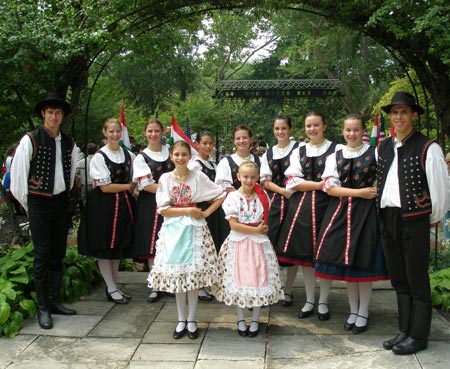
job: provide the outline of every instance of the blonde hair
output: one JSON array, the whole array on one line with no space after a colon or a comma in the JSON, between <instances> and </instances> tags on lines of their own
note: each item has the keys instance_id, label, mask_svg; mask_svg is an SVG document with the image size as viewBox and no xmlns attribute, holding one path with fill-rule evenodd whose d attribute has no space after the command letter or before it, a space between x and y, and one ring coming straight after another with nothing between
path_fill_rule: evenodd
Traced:
<instances>
[{"instance_id":1,"label":"blonde hair","mask_svg":"<svg viewBox=\"0 0 450 369\"><path fill-rule=\"evenodd\" d=\"M247 167L251 167L257 170L257 172L259 172L259 168L257 164L255 162L247 160L248 161L244 161L239 165L239 169L238 172L241 172L241 168Z\"/></svg>"},{"instance_id":2,"label":"blonde hair","mask_svg":"<svg viewBox=\"0 0 450 369\"><path fill-rule=\"evenodd\" d=\"M190 145L186 142L182 140L178 140L177 142L176 140L170 148L170 154L173 154L174 149L178 147L182 147L186 148L190 155L191 153L191 149Z\"/></svg>"}]
</instances>

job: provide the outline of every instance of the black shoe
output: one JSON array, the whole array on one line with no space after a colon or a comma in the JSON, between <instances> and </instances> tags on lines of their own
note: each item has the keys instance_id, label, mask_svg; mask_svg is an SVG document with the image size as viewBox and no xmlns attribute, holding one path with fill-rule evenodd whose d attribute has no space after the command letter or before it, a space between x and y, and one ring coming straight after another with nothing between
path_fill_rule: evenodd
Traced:
<instances>
[{"instance_id":1,"label":"black shoe","mask_svg":"<svg viewBox=\"0 0 450 369\"><path fill-rule=\"evenodd\" d=\"M321 321L326 321L330 319L330 314L328 310L326 313L320 313L318 310L317 316L318 314L318 319ZM320 303L317 305L323 305L327 306L327 310L328 309L328 305L325 303Z\"/></svg>"},{"instance_id":2,"label":"black shoe","mask_svg":"<svg viewBox=\"0 0 450 369\"><path fill-rule=\"evenodd\" d=\"M126 294L119 290L119 292L122 296L123 298L129 301L132 299L132 296L128 295L129 294Z\"/></svg>"},{"instance_id":3,"label":"black shoe","mask_svg":"<svg viewBox=\"0 0 450 369\"><path fill-rule=\"evenodd\" d=\"M52 329L53 327L53 323L50 312L46 309L42 309L38 308L37 310L39 326L43 329Z\"/></svg>"},{"instance_id":4,"label":"black shoe","mask_svg":"<svg viewBox=\"0 0 450 369\"><path fill-rule=\"evenodd\" d=\"M424 350L427 348L428 344L428 340L426 339L420 339L409 336L406 339L392 347L392 352L397 355L407 355L415 353L419 351Z\"/></svg>"},{"instance_id":5,"label":"black shoe","mask_svg":"<svg viewBox=\"0 0 450 369\"><path fill-rule=\"evenodd\" d=\"M112 294L116 293L116 292L120 294L121 293L117 290L115 291L110 292L112 293L107 293L107 297L108 301L111 301L117 304L127 304L130 302L122 296L120 299L117 299L112 296Z\"/></svg>"},{"instance_id":6,"label":"black shoe","mask_svg":"<svg viewBox=\"0 0 450 369\"><path fill-rule=\"evenodd\" d=\"M344 324L344 330L347 331L352 331L354 329L355 325L355 323L348 323L348 317L346 321ZM350 318L350 315L358 315L355 313L350 313L349 316Z\"/></svg>"},{"instance_id":7,"label":"black shoe","mask_svg":"<svg viewBox=\"0 0 450 369\"><path fill-rule=\"evenodd\" d=\"M175 297L175 293L167 292L159 292L161 293L161 297L164 295L168 297Z\"/></svg>"},{"instance_id":8,"label":"black shoe","mask_svg":"<svg viewBox=\"0 0 450 369\"><path fill-rule=\"evenodd\" d=\"M158 301L162 298L163 292L159 291L154 291L152 290L149 294L146 300L149 303L154 303Z\"/></svg>"},{"instance_id":9,"label":"black shoe","mask_svg":"<svg viewBox=\"0 0 450 369\"><path fill-rule=\"evenodd\" d=\"M240 320L237 322L238 328L238 334L243 337L247 337L249 334L247 326L245 330L240 330L239 328L239 324L240 322L244 322L245 324L245 320Z\"/></svg>"},{"instance_id":10,"label":"black shoe","mask_svg":"<svg viewBox=\"0 0 450 369\"><path fill-rule=\"evenodd\" d=\"M183 330L179 331L176 330L176 327L173 333L173 338L175 339L179 339L183 337L185 335L186 331L186 325L187 325L186 321L178 321L178 323L183 323L185 324L185 328Z\"/></svg>"},{"instance_id":11,"label":"black shoe","mask_svg":"<svg viewBox=\"0 0 450 369\"><path fill-rule=\"evenodd\" d=\"M304 319L310 316L314 313L314 310L315 304L310 302L306 302L306 304L309 304L313 306L313 308L312 309L308 311L304 311L300 310L298 313L298 318L303 319Z\"/></svg>"},{"instance_id":12,"label":"black shoe","mask_svg":"<svg viewBox=\"0 0 450 369\"><path fill-rule=\"evenodd\" d=\"M250 323L257 323L258 325L258 327L256 331L251 331L249 327L248 331L248 336L252 338L258 336L260 328L259 330L259 322L257 321L253 321Z\"/></svg>"},{"instance_id":13,"label":"black shoe","mask_svg":"<svg viewBox=\"0 0 450 369\"><path fill-rule=\"evenodd\" d=\"M197 326L197 322L195 321L189 321L186 323L195 323L195 325L196 327L194 331L191 331L186 327L187 334L188 338L194 340L192 339L197 339L199 335Z\"/></svg>"},{"instance_id":14,"label":"black shoe","mask_svg":"<svg viewBox=\"0 0 450 369\"><path fill-rule=\"evenodd\" d=\"M390 339L383 342L383 347L387 350L391 350L393 347L394 346L404 341L409 336L405 333L400 331L396 336Z\"/></svg>"},{"instance_id":15,"label":"black shoe","mask_svg":"<svg viewBox=\"0 0 450 369\"><path fill-rule=\"evenodd\" d=\"M293 294L291 291L291 294L285 293L284 294L284 299L281 304L282 306L287 307L292 306L293 302ZM289 298L289 300L286 300L286 296L290 297Z\"/></svg>"},{"instance_id":16,"label":"black shoe","mask_svg":"<svg viewBox=\"0 0 450 369\"><path fill-rule=\"evenodd\" d=\"M76 315L76 310L68 308L59 303L53 302L51 300L49 304L50 308L50 313L60 315Z\"/></svg>"},{"instance_id":17,"label":"black shoe","mask_svg":"<svg viewBox=\"0 0 450 369\"><path fill-rule=\"evenodd\" d=\"M366 324L363 326L357 326L355 321L355 324L352 331L353 331L354 334L358 334L362 333L367 330L368 324L368 319L369 318L358 315L359 318L362 318L366 320Z\"/></svg>"},{"instance_id":18,"label":"black shoe","mask_svg":"<svg viewBox=\"0 0 450 369\"><path fill-rule=\"evenodd\" d=\"M200 295L199 293L198 299L202 301L208 302L213 300L214 297L206 291L207 290L203 288L200 290L204 292L204 295Z\"/></svg>"}]
</instances>

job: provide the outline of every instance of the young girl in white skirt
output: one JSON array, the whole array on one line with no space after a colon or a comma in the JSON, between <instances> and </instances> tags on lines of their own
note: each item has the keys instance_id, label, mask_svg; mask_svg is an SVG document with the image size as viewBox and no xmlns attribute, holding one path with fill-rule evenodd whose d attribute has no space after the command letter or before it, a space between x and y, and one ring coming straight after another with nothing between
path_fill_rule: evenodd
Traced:
<instances>
[{"instance_id":1,"label":"young girl in white skirt","mask_svg":"<svg viewBox=\"0 0 450 369\"><path fill-rule=\"evenodd\" d=\"M221 279L219 284L213 287L213 292L217 300L229 305L237 305L237 318L238 332L240 336L256 337L259 333L259 319L261 306L272 305L284 297L278 263L274 250L267 235L268 228L267 219L269 208L269 199L266 193L257 182L259 178L257 163L246 161L240 164L237 176L241 184L239 190L229 193L222 206L231 229L230 234L220 249L218 261L218 271ZM247 327L244 316L244 308L252 308L253 312L250 327Z\"/></svg>"},{"instance_id":2,"label":"young girl in white skirt","mask_svg":"<svg viewBox=\"0 0 450 369\"><path fill-rule=\"evenodd\" d=\"M165 217L156 244L156 253L153 267L148 278L149 285L161 291L175 293L178 315L178 323L173 333L173 338L178 339L187 334L190 339L196 339L198 335L197 324L195 318L199 289L210 286L218 281L217 266L217 256L214 244L205 219L219 207L223 201L225 193L221 186L214 184L204 173L196 170L192 171L188 169L188 163L191 158L190 146L185 141L176 141L170 149L170 157L176 167L172 172L164 173L160 178L156 198L158 212ZM212 200L211 206L202 211L195 203ZM189 309L187 319L185 311L187 299Z\"/></svg>"}]
</instances>

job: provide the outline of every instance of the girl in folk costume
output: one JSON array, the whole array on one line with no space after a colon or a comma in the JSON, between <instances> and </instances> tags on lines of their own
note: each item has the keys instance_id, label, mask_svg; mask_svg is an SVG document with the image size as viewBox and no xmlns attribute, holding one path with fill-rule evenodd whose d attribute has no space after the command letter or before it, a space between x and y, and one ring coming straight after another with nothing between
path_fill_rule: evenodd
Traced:
<instances>
[{"instance_id":1,"label":"girl in folk costume","mask_svg":"<svg viewBox=\"0 0 450 369\"><path fill-rule=\"evenodd\" d=\"M205 219L219 207L223 201L225 194L221 186L215 184L202 172L188 170L188 163L191 157L190 145L183 141L176 141L170 149L170 156L175 165L175 169L171 172L163 174L160 178L156 198L158 212L162 215L164 219L156 246L156 254L154 264L148 278L149 285L161 291L175 293L178 313L178 323L173 333L175 340L183 337L186 333L191 340L198 337L197 324L195 318L199 289L210 286L218 281L217 266L217 257L213 241ZM213 200L210 206L205 210L198 208L195 203ZM187 298L189 309L187 320L185 312Z\"/></svg>"},{"instance_id":2,"label":"girl in folk costume","mask_svg":"<svg viewBox=\"0 0 450 369\"><path fill-rule=\"evenodd\" d=\"M80 224L78 239L78 249L80 254L97 258L100 271L106 284L106 293L108 300L121 304L126 304L132 298L121 291L117 285L117 281L120 259L128 258L132 256L133 236L134 210L135 203L132 194L135 188L136 184L132 182L132 162L134 158L134 154L120 147L119 142L122 136L122 126L114 117L106 120L103 126L103 133L106 138L106 145L99 150L93 157L90 164L90 174L93 179L93 190L89 193L86 206Z\"/></svg>"},{"instance_id":3,"label":"girl in folk costume","mask_svg":"<svg viewBox=\"0 0 450 369\"><path fill-rule=\"evenodd\" d=\"M323 219L315 254L315 259L320 263L316 265L316 275L321 278L346 281L350 313L344 325L345 330L358 334L366 331L369 315L369 305L372 292L372 285L373 281L388 279L381 245L378 240L378 232L377 217L375 205L376 192L375 179L377 166L375 148L363 143L362 138L365 128L360 114L349 114L344 121L343 135L347 145L338 150L327 158L325 170L322 176L324 180L323 188L331 197L327 210Z\"/></svg>"},{"instance_id":4,"label":"girl in folk costume","mask_svg":"<svg viewBox=\"0 0 450 369\"><path fill-rule=\"evenodd\" d=\"M174 166L169 156L169 145L163 145L161 141L163 133L163 125L158 119L150 118L145 125L144 130L148 145L135 159L133 165L133 179L137 184L139 192L136 213L136 222L134 230L134 241L133 256L148 261L149 271L152 268L154 259L156 242L163 218L156 210L156 193L158 186L158 181L161 175L174 169ZM153 287L147 298L147 302L153 303L159 300L162 296L162 292Z\"/></svg>"},{"instance_id":5,"label":"girl in folk costume","mask_svg":"<svg viewBox=\"0 0 450 369\"><path fill-rule=\"evenodd\" d=\"M297 142L290 140L292 125L290 117L280 115L275 118L273 126L273 131L274 135L277 140L277 144L268 150L262 157L260 175L264 187L268 192L271 203L268 218L268 236L273 246L277 245L281 227L288 209L288 200L293 192L285 188L286 183L285 170L290 166L290 155L294 149L298 146ZM285 295L282 304L284 306L291 306L293 301L292 296L292 287L297 272L298 266L290 264L286 264L287 268L288 281L284 291Z\"/></svg>"},{"instance_id":6,"label":"girl in folk costume","mask_svg":"<svg viewBox=\"0 0 450 369\"><path fill-rule=\"evenodd\" d=\"M237 322L239 335L254 337L259 334L259 319L261 306L266 306L274 303L283 298L283 294L278 263L273 248L267 235L268 228L267 219L269 208L269 200L267 194L257 182L259 178L257 165L253 162L247 161L239 165L238 179L241 183L239 190L229 193L222 206L231 228L231 232L223 244L219 254L218 271L221 279L218 285L212 287L217 300L229 305L237 305ZM253 308L252 320L249 328L247 328L244 316L244 308Z\"/></svg>"},{"instance_id":7,"label":"girl in folk costume","mask_svg":"<svg viewBox=\"0 0 450 369\"><path fill-rule=\"evenodd\" d=\"M241 185L241 184L237 177L239 166L243 161L254 161L260 168L260 162L259 158L251 153L252 139L253 134L251 128L245 125L239 125L234 128L233 135L233 143L236 151L233 155L228 155L221 159L217 166L216 173L215 183L220 185L225 189L227 193L237 190ZM230 227L228 222L221 222L220 241L221 246L230 232ZM223 210L219 209L222 218L224 217Z\"/></svg>"},{"instance_id":8,"label":"girl in folk costume","mask_svg":"<svg viewBox=\"0 0 450 369\"><path fill-rule=\"evenodd\" d=\"M215 146L212 133L206 130L201 130L196 136L194 144L196 145L198 152L198 156L192 159L188 165L189 169L194 170L199 170L206 174L210 180L214 182L216 174L216 165L213 161L209 160L210 156L213 151ZM223 225L226 221L224 217L223 211L219 208L210 215L206 220L213 239L216 250L218 252L221 244L226 237L226 235L221 235L222 230L225 229ZM199 290L199 299L203 301L213 301L213 296L207 291L206 287ZM203 210L206 210L209 206L211 202L203 202L197 205Z\"/></svg>"},{"instance_id":9,"label":"girl in folk costume","mask_svg":"<svg viewBox=\"0 0 450 369\"><path fill-rule=\"evenodd\" d=\"M326 158L335 151L336 145L325 138L324 133L327 128L323 115L317 112L310 112L305 119L305 131L309 139L308 143L302 143L298 149L294 150L291 156L290 165L285 174L288 178L286 189L295 191L289 200L289 209L280 232L280 237L276 246L279 262L294 265L288 268L288 276L285 287L285 296L291 292L298 266L302 266L306 297L306 301L303 307L298 311L298 317L302 319L309 317L314 313L315 303L315 290L316 278L314 274L314 264L313 257L318 235L324 214L328 205L329 197L321 190L323 182L321 176L325 167ZM324 321L329 319L328 300L329 291L332 281L321 279L320 284L320 294L318 302L318 319Z\"/></svg>"},{"instance_id":10,"label":"girl in folk costume","mask_svg":"<svg viewBox=\"0 0 450 369\"><path fill-rule=\"evenodd\" d=\"M217 167L215 182L226 189L227 193L235 190L239 188L241 184L237 177L239 166L243 161L254 161L260 168L260 161L258 157L251 154L252 138L252 132L251 128L245 125L237 125L233 132L233 141L236 151L234 154L227 156L220 161Z\"/></svg>"}]
</instances>

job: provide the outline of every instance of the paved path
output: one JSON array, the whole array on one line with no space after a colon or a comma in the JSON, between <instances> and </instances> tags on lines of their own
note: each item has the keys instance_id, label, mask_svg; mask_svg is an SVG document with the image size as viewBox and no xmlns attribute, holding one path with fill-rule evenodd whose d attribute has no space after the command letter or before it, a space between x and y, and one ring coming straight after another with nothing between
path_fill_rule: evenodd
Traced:
<instances>
[{"instance_id":1,"label":"paved path","mask_svg":"<svg viewBox=\"0 0 450 369\"><path fill-rule=\"evenodd\" d=\"M388 282L376 283L372 299L369 326L365 333L357 335L343 331L343 326L347 313L346 289L344 283L334 283L330 296L331 320L321 323L315 315L303 320L297 318L296 313L305 297L300 274L295 283L295 306L287 308L278 305L262 310L262 333L256 338L240 337L237 333L235 309L215 302L199 302L197 318L199 322L200 336L196 341L185 337L177 341L171 337L176 321L176 307L174 298L165 297L154 305L146 303L145 273L124 272L119 274L123 290L134 297L129 305L117 305L106 301L103 286L99 286L93 294L73 305L79 311L77 316L54 316L54 328L48 331L40 329L35 319L29 319L18 336L13 339L0 338L0 368L17 369L43 368L48 369L59 368L101 368L204 369L208 368L223 369L315 369L350 368L366 369L450 369L450 324L434 310L429 349L414 355L399 357L382 348L382 341L397 332L395 296ZM251 312L246 312L249 323Z\"/></svg>"}]
</instances>

